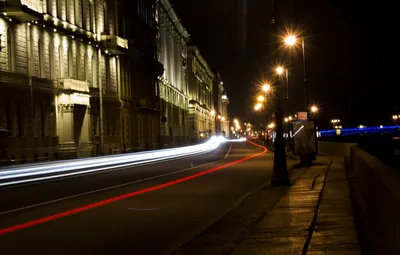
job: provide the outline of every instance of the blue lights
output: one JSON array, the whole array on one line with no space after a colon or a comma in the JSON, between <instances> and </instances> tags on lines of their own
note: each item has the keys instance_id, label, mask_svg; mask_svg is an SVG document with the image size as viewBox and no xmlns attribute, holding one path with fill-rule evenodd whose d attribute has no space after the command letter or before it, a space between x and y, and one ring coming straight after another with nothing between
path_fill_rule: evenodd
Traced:
<instances>
[{"instance_id":1,"label":"blue lights","mask_svg":"<svg viewBox=\"0 0 400 255\"><path fill-rule=\"evenodd\" d=\"M375 127L351 128L346 128L340 129L341 131L341 136L369 133L382 133L395 132L399 130L400 130L400 125L395 125L397 126L379 126ZM331 129L329 130L321 130L319 131L322 137L323 136L336 136L336 129Z\"/></svg>"}]
</instances>

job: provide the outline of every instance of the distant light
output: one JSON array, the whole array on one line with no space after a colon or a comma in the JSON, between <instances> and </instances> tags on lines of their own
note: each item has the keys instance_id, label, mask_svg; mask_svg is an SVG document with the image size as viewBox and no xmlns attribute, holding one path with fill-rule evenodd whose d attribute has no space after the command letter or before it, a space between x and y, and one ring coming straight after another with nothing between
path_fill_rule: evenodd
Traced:
<instances>
[{"instance_id":1,"label":"distant light","mask_svg":"<svg viewBox=\"0 0 400 255\"><path fill-rule=\"evenodd\" d=\"M380 128L383 128L383 125L380 125Z\"/></svg>"},{"instance_id":2,"label":"distant light","mask_svg":"<svg viewBox=\"0 0 400 255\"><path fill-rule=\"evenodd\" d=\"M7 16L7 12L2 13L6 16Z\"/></svg>"},{"instance_id":3,"label":"distant light","mask_svg":"<svg viewBox=\"0 0 400 255\"><path fill-rule=\"evenodd\" d=\"M259 102L263 102L265 99L265 97L261 95L260 96L259 95L257 99Z\"/></svg>"},{"instance_id":4,"label":"distant light","mask_svg":"<svg viewBox=\"0 0 400 255\"><path fill-rule=\"evenodd\" d=\"M224 121L225 121L225 117L221 117L221 120Z\"/></svg>"},{"instance_id":5,"label":"distant light","mask_svg":"<svg viewBox=\"0 0 400 255\"><path fill-rule=\"evenodd\" d=\"M216 113L215 110L212 110L210 113L211 116L215 116Z\"/></svg>"},{"instance_id":6,"label":"distant light","mask_svg":"<svg viewBox=\"0 0 400 255\"><path fill-rule=\"evenodd\" d=\"M57 32L57 29L52 30L55 32Z\"/></svg>"},{"instance_id":7,"label":"distant light","mask_svg":"<svg viewBox=\"0 0 400 255\"><path fill-rule=\"evenodd\" d=\"M284 117L284 121L287 122L289 121L289 118L286 117L285 119Z\"/></svg>"}]
</instances>

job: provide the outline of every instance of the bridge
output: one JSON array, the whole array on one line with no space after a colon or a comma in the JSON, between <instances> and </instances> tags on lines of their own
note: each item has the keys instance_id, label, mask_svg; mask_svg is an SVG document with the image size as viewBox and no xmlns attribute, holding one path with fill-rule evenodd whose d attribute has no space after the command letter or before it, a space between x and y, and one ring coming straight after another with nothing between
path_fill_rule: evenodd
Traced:
<instances>
[{"instance_id":1,"label":"bridge","mask_svg":"<svg viewBox=\"0 0 400 255\"><path fill-rule=\"evenodd\" d=\"M317 132L317 136L320 137L344 136L352 135L369 134L377 134L382 133L393 134L398 133L400 129L400 125L390 126L384 126L380 125L382 126L369 127L347 128L337 129L321 130Z\"/></svg>"}]
</instances>

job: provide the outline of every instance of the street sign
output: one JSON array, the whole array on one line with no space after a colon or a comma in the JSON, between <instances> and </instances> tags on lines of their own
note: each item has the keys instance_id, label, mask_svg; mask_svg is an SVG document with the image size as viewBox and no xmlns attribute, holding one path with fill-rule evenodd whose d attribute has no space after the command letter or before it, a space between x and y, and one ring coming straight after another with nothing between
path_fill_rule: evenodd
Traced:
<instances>
[{"instance_id":1,"label":"street sign","mask_svg":"<svg viewBox=\"0 0 400 255\"><path fill-rule=\"evenodd\" d=\"M298 115L298 120L306 120L304 121L308 120L307 112L298 112L297 117Z\"/></svg>"}]
</instances>

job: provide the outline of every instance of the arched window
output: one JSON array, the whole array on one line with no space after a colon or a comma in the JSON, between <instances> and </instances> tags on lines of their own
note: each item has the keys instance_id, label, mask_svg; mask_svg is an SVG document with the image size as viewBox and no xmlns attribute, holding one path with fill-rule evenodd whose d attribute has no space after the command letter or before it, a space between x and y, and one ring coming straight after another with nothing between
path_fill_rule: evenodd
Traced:
<instances>
[{"instance_id":1,"label":"arched window","mask_svg":"<svg viewBox=\"0 0 400 255\"><path fill-rule=\"evenodd\" d=\"M39 75L42 78L46 77L45 76L45 61L44 46L44 42L43 38L40 38L38 42L38 46L39 62Z\"/></svg>"},{"instance_id":2,"label":"arched window","mask_svg":"<svg viewBox=\"0 0 400 255\"><path fill-rule=\"evenodd\" d=\"M15 59L14 55L15 51L15 42L14 37L13 30L10 26L7 31L7 44L8 62L8 71L13 72L15 71Z\"/></svg>"},{"instance_id":3,"label":"arched window","mask_svg":"<svg viewBox=\"0 0 400 255\"><path fill-rule=\"evenodd\" d=\"M70 45L68 49L68 76L69 78L73 78L73 72L74 74L73 67L73 57L72 46Z\"/></svg>"}]
</instances>

